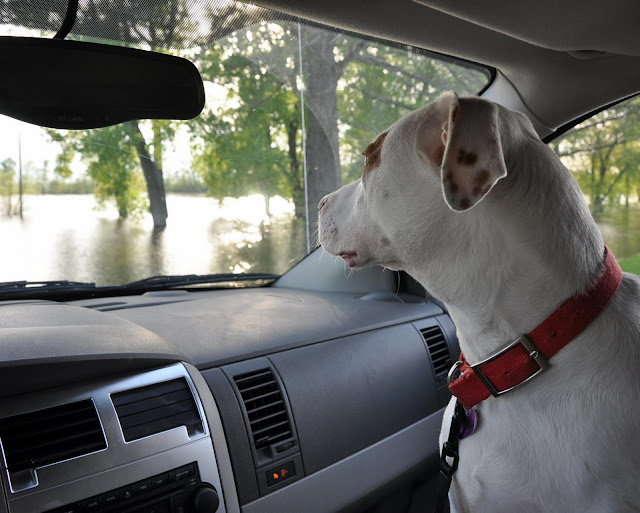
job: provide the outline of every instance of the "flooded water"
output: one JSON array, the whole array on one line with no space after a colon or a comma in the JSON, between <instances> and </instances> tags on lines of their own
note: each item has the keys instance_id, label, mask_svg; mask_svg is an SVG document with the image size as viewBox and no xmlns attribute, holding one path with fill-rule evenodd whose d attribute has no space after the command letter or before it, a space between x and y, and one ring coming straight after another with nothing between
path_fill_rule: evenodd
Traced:
<instances>
[{"instance_id":1,"label":"flooded water","mask_svg":"<svg viewBox=\"0 0 640 513\"><path fill-rule=\"evenodd\" d=\"M633 204L629 207L620 206L614 207L609 207L603 214L596 216L596 220L606 243L611 249L618 259L626 258L640 254L640 205Z\"/></svg>"},{"instance_id":2,"label":"flooded water","mask_svg":"<svg viewBox=\"0 0 640 513\"><path fill-rule=\"evenodd\" d=\"M274 214L271 218L265 214L264 201L261 196L226 200L220 207L213 199L202 196L169 194L166 199L169 215L167 227L161 231L154 230L150 215L138 220L118 221L115 209L97 210L93 195L58 195L26 196L24 200L24 217L0 217L0 281L64 279L95 282L100 285L122 283L160 274L195 274L229 272L285 272L306 254L305 226L293 218L289 202L274 197L271 202Z\"/></svg>"},{"instance_id":3,"label":"flooded water","mask_svg":"<svg viewBox=\"0 0 640 513\"><path fill-rule=\"evenodd\" d=\"M167 199L169 213L168 226L162 231L156 231L148 214L139 220L118 221L115 209L97 210L93 195L56 195L26 196L24 202L24 217L0 217L0 281L64 279L95 282L100 285L122 283L160 274L191 274L249 271L283 273L306 255L305 225L293 218L291 204L279 198L271 199L272 217L266 216L263 198L259 196L226 200L220 206L212 199L202 196L170 194ZM640 254L640 206L634 205L629 208L610 209L597 220L606 242L619 259Z\"/></svg>"}]
</instances>

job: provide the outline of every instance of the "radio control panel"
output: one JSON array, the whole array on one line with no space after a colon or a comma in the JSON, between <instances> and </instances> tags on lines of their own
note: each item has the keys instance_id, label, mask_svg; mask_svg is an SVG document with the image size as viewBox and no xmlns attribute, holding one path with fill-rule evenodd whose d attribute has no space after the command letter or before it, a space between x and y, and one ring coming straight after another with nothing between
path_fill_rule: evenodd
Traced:
<instances>
[{"instance_id":1,"label":"radio control panel","mask_svg":"<svg viewBox=\"0 0 640 513\"><path fill-rule=\"evenodd\" d=\"M47 513L88 513L92 512L103 513L199 513L203 511L213 513L217 511L219 503L218 493L213 485L201 481L196 461L187 465L179 467L104 493L51 510ZM202 509L205 499L207 503L207 509Z\"/></svg>"}]
</instances>

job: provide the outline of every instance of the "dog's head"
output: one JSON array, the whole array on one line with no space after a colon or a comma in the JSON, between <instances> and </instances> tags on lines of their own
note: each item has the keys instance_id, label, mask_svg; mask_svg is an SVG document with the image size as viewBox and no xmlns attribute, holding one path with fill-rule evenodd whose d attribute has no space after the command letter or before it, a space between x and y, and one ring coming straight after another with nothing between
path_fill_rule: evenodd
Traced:
<instances>
[{"instance_id":1,"label":"dog's head","mask_svg":"<svg viewBox=\"0 0 640 513\"><path fill-rule=\"evenodd\" d=\"M480 98L460 98L454 93L445 93L435 102L406 116L377 138L364 152L366 158L362 178L323 198L319 205L319 241L326 251L342 257L350 268L375 263L394 269L410 269L418 256L427 257L423 251L427 240L430 247L446 245L448 239L457 237L453 230L463 216L469 219L477 214L477 205L491 192L496 183L507 175L503 149L512 131L533 130L523 117Z\"/></svg>"}]
</instances>

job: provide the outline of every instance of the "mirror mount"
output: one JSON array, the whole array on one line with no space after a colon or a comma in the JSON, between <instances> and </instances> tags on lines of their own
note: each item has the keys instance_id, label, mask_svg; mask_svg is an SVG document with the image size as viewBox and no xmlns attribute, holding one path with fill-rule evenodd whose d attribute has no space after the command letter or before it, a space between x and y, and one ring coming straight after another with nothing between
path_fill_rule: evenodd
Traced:
<instances>
[{"instance_id":1,"label":"mirror mount","mask_svg":"<svg viewBox=\"0 0 640 513\"><path fill-rule=\"evenodd\" d=\"M66 13L61 26L57 33L55 34L54 39L65 39L74 26L76 20L78 7L78 0L68 0Z\"/></svg>"}]
</instances>

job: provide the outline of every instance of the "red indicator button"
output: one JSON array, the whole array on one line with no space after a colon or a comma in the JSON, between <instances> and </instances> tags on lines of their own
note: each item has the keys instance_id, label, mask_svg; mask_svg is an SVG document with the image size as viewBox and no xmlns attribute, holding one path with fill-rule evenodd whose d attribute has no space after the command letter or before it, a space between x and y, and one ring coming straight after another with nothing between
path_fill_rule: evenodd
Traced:
<instances>
[{"instance_id":1,"label":"red indicator button","mask_svg":"<svg viewBox=\"0 0 640 513\"><path fill-rule=\"evenodd\" d=\"M266 472L267 486L273 486L283 481L290 479L296 475L295 466L294 462L292 461L271 469Z\"/></svg>"}]
</instances>

